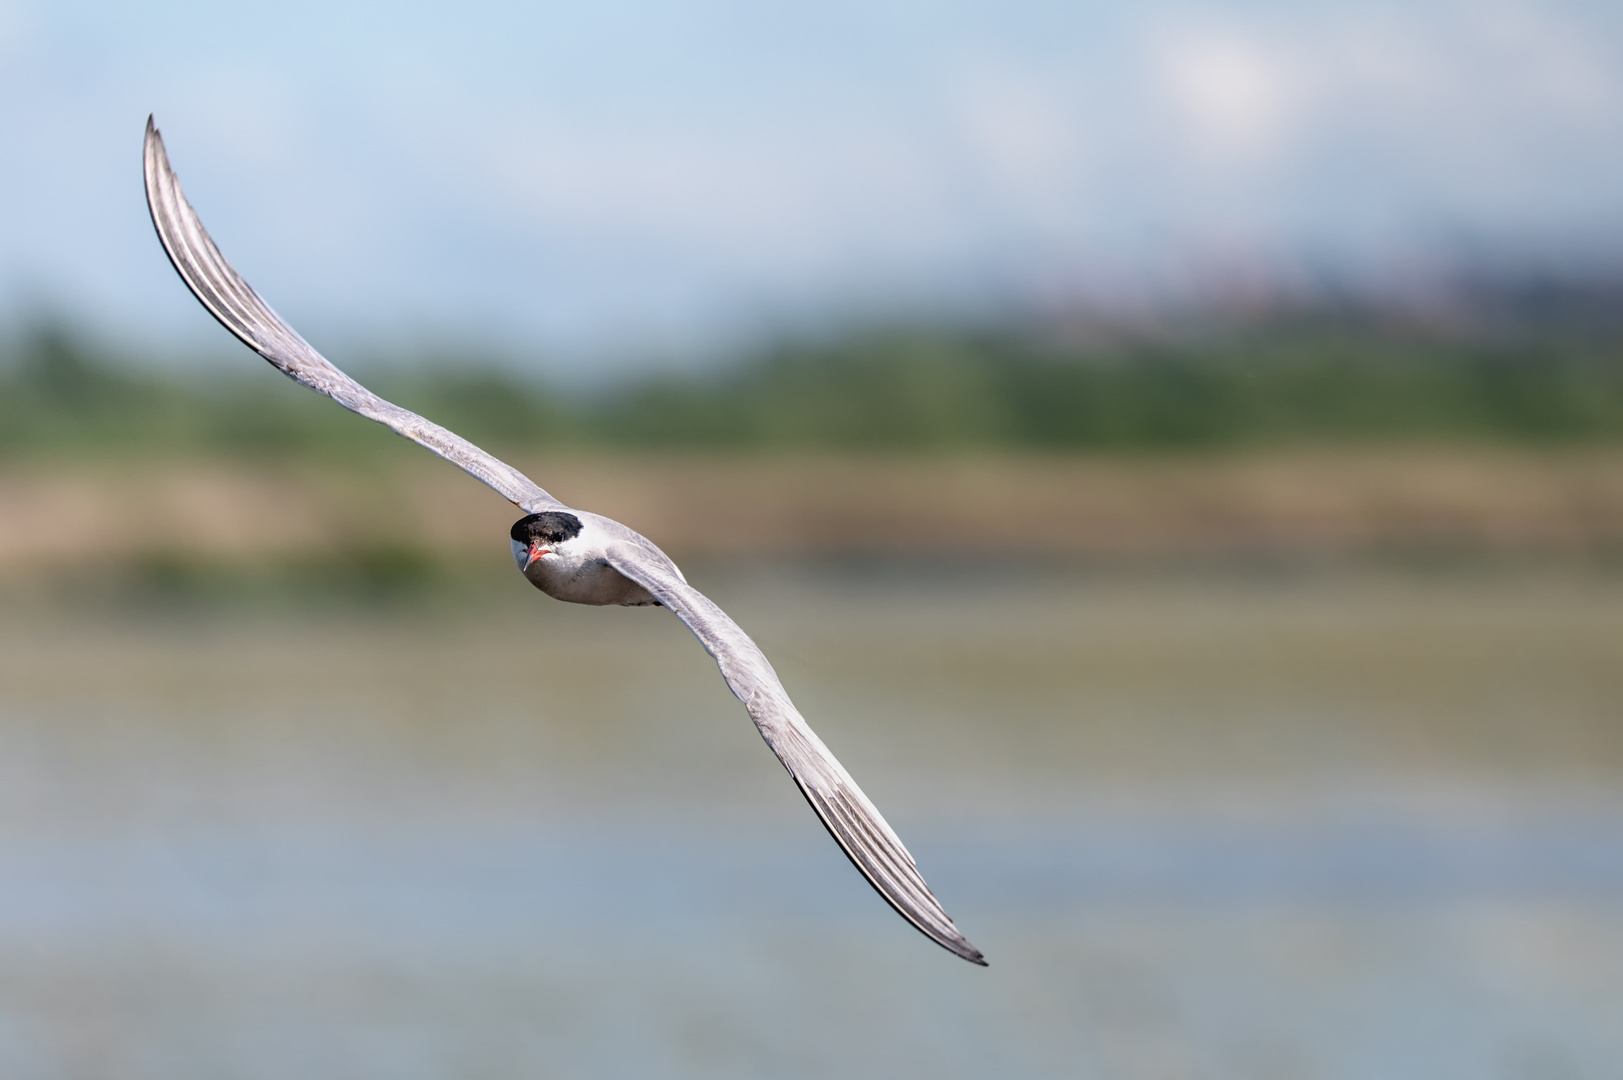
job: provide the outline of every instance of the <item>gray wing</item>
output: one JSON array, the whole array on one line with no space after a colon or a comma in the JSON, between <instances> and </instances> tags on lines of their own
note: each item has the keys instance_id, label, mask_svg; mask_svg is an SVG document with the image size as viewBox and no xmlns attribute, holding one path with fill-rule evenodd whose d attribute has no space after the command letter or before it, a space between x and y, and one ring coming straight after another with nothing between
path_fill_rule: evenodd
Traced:
<instances>
[{"instance_id":1,"label":"gray wing","mask_svg":"<svg viewBox=\"0 0 1623 1080\"><path fill-rule=\"evenodd\" d=\"M618 571L645 587L692 630L715 660L733 693L743 702L767 744L779 758L815 812L855 866L888 903L927 937L966 960L985 966L983 955L963 937L924 881L907 849L859 787L799 714L760 648L718 606L685 582L662 554L631 541L609 547L608 560Z\"/></svg>"},{"instance_id":2,"label":"gray wing","mask_svg":"<svg viewBox=\"0 0 1623 1080\"><path fill-rule=\"evenodd\" d=\"M234 335L296 382L327 396L352 411L384 425L467 471L528 513L563 505L512 467L451 432L368 391L314 350L258 296L220 253L187 200L168 160L161 135L150 116L145 132L144 169L148 205L158 237L180 277L209 312Z\"/></svg>"}]
</instances>

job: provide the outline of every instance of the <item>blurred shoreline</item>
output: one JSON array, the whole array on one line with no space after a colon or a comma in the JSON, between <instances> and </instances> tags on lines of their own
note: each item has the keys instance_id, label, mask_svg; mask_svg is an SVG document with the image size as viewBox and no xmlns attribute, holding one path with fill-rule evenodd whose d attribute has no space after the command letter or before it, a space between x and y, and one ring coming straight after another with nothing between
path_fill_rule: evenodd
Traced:
<instances>
[{"instance_id":1,"label":"blurred shoreline","mask_svg":"<svg viewBox=\"0 0 1623 1080\"><path fill-rule=\"evenodd\" d=\"M1489 289L1462 307L1461 324L1402 311L1308 301L1183 327L1167 321L1099 337L1060 318L975 329L949 325L848 327L827 337L765 341L710 371L651 373L590 394L520 378L512 367L448 355L375 372L379 391L513 462L568 504L623 520L681 559L948 559L969 568L1030 560L1153 566L1213 562L1563 560L1609 566L1623 557L1623 332L1615 318L1616 282L1586 288ZM64 580L92 571L167 588L257 574L363 584L382 592L509 571L505 534L517 513L455 470L233 353L191 378L162 370L65 325L42 322L0 344L0 581Z\"/></svg>"},{"instance_id":2,"label":"blurred shoreline","mask_svg":"<svg viewBox=\"0 0 1623 1080\"><path fill-rule=\"evenodd\" d=\"M1142 563L1208 559L1318 559L1481 555L1517 559L1568 559L1609 564L1623 551L1623 447L1599 446L1557 450L1493 446L1381 446L1133 456L1009 453L946 455L717 454L539 451L508 456L566 502L623 520L682 558L947 557L985 563L1002 557ZM0 579L60 576L82 571L332 565L394 560L401 571L506 562L502 539L517 512L446 464L403 447L399 456L317 462L298 457L280 464L221 456L123 456L118 460L13 460L0 466Z\"/></svg>"}]
</instances>

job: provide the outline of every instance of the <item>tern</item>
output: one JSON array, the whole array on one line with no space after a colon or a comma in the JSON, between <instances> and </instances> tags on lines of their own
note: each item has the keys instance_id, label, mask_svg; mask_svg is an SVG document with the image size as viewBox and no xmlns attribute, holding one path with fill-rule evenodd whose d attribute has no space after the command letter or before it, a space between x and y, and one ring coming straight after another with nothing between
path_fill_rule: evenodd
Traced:
<instances>
[{"instance_id":1,"label":"tern","mask_svg":"<svg viewBox=\"0 0 1623 1080\"><path fill-rule=\"evenodd\" d=\"M556 600L591 605L660 606L669 609L690 629L717 664L732 693L742 701L760 733L840 848L884 900L927 937L963 959L985 967L985 957L961 934L929 888L901 840L797 710L761 649L724 611L688 583L674 562L652 542L611 518L568 507L517 470L446 429L373 394L325 359L262 300L221 254L183 193L153 118L148 117L144 145L144 172L147 203L159 240L182 280L207 311L236 337L288 377L424 447L481 480L525 513L509 532L514 561L527 581Z\"/></svg>"}]
</instances>

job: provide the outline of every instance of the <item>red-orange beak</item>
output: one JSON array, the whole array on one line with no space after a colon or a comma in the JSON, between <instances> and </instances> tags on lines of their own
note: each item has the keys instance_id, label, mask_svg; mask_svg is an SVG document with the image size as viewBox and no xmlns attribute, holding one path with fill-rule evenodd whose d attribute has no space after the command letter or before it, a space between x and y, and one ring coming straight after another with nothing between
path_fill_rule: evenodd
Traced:
<instances>
[{"instance_id":1,"label":"red-orange beak","mask_svg":"<svg viewBox=\"0 0 1623 1080\"><path fill-rule=\"evenodd\" d=\"M527 558L523 569L527 571L529 566L546 554L552 554L551 550L543 547L539 541L532 541L529 547Z\"/></svg>"}]
</instances>

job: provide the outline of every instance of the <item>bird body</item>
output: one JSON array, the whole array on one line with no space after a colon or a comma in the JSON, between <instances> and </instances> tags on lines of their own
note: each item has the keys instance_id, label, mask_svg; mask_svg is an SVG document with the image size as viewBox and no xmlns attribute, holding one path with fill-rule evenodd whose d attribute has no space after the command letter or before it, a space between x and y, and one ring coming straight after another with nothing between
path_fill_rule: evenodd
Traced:
<instances>
[{"instance_id":1,"label":"bird body","mask_svg":"<svg viewBox=\"0 0 1623 1080\"><path fill-rule=\"evenodd\" d=\"M647 589L615 569L607 556L611 545L617 542L633 544L664 563L670 572L682 577L674 563L649 541L619 523L599 515L568 512L550 512L528 516L514 524L509 538L516 564L532 585L556 600L589 605L658 606L659 602Z\"/></svg>"},{"instance_id":2,"label":"bird body","mask_svg":"<svg viewBox=\"0 0 1623 1080\"><path fill-rule=\"evenodd\" d=\"M529 583L555 599L589 605L659 606L669 609L691 630L717 664L728 685L832 837L877 892L910 923L942 947L975 964L986 965L982 954L962 936L929 888L901 840L796 709L765 655L725 612L689 584L677 566L652 542L613 519L568 507L522 473L451 432L366 390L310 346L260 298L219 252L184 195L152 117L148 118L144 148L144 171L148 206L161 244L188 289L225 328L287 376L445 458L497 491L525 513L509 533L514 560Z\"/></svg>"}]
</instances>

